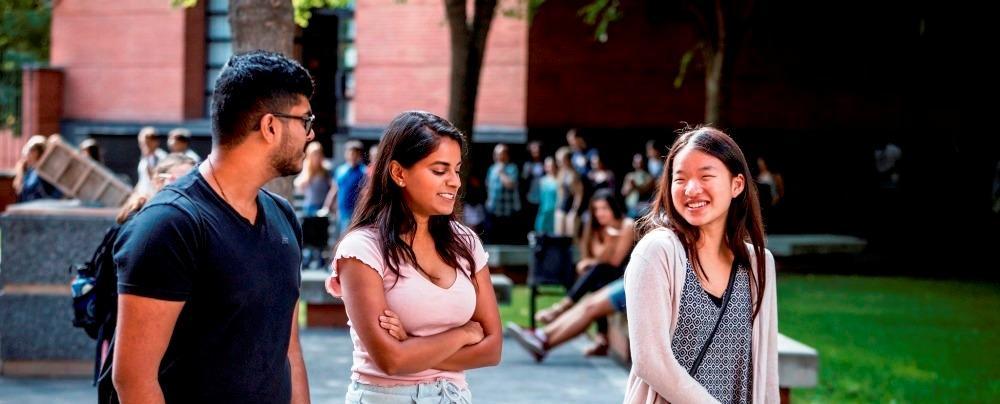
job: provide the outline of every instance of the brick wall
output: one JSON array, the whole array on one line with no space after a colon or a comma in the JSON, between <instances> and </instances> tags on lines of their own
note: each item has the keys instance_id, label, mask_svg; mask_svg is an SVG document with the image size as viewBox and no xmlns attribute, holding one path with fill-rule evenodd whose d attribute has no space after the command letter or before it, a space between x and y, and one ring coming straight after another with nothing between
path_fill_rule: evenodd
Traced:
<instances>
[{"instance_id":1,"label":"brick wall","mask_svg":"<svg viewBox=\"0 0 1000 404\"><path fill-rule=\"evenodd\" d=\"M412 0L402 3L392 0L359 0L356 4L356 43L358 54L353 124L384 124L401 111L412 109L420 109L446 116L448 103L450 54L449 41L450 36L442 0ZM522 19L504 17L497 13L488 40L477 105L476 124L521 127L525 125L525 107L527 59L527 22Z\"/></svg>"},{"instance_id":2,"label":"brick wall","mask_svg":"<svg viewBox=\"0 0 1000 404\"><path fill-rule=\"evenodd\" d=\"M203 4L191 9L173 9L167 0L65 0L54 3L52 23L51 65L65 71L64 117L69 119L102 120L177 121L202 116L204 68L204 13Z\"/></svg>"},{"instance_id":3,"label":"brick wall","mask_svg":"<svg viewBox=\"0 0 1000 404\"><path fill-rule=\"evenodd\" d=\"M56 69L31 67L22 70L22 99L21 134L24 139L36 134L47 135L60 132L60 121L62 117L62 102L64 90L64 76L62 72Z\"/></svg>"},{"instance_id":4,"label":"brick wall","mask_svg":"<svg viewBox=\"0 0 1000 404\"><path fill-rule=\"evenodd\" d=\"M15 136L14 132L6 128L0 129L0 170L13 170L17 162L21 155L21 150L29 137L27 136Z\"/></svg>"}]
</instances>

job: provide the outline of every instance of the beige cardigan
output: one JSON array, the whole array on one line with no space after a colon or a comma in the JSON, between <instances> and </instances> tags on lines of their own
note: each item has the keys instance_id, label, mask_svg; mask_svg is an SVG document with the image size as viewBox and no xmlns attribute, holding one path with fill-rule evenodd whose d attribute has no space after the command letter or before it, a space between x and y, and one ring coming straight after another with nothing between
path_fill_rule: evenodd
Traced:
<instances>
[{"instance_id":1,"label":"beige cardigan","mask_svg":"<svg viewBox=\"0 0 1000 404\"><path fill-rule=\"evenodd\" d=\"M680 241L673 231L666 229L657 229L644 236L635 247L625 273L625 284L632 365L625 396L624 403L714 403L719 402L682 367L672 354L671 339L677 326L678 314L686 272L686 254ZM779 403L777 336L777 315L774 258L766 249L766 278L764 299L752 329L752 403ZM756 270L755 254L749 243L752 266ZM751 294L754 305L756 286L751 283ZM669 329L663 326L663 319L669 320Z\"/></svg>"}]
</instances>

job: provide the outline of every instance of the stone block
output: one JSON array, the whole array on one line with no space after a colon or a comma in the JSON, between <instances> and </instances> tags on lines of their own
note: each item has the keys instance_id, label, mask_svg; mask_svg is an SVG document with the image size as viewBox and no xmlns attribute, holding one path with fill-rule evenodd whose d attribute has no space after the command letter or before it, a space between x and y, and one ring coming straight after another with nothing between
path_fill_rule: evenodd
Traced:
<instances>
[{"instance_id":1,"label":"stone block","mask_svg":"<svg viewBox=\"0 0 1000 404\"><path fill-rule=\"evenodd\" d=\"M491 279L497 303L503 305L507 305L511 303L513 286L514 284L510 277L502 274L491 274Z\"/></svg>"},{"instance_id":2,"label":"stone block","mask_svg":"<svg viewBox=\"0 0 1000 404\"><path fill-rule=\"evenodd\" d=\"M45 360L93 360L95 352L95 341L89 338L83 330L72 326L72 313L71 298L68 292L64 295L0 294L0 358L4 361Z\"/></svg>"},{"instance_id":3,"label":"stone block","mask_svg":"<svg viewBox=\"0 0 1000 404\"><path fill-rule=\"evenodd\" d=\"M88 209L93 212L86 216L57 215L56 210L66 211L56 205L66 205L61 201L38 202L11 205L7 213L0 217L0 287L8 283L23 284L68 284L73 276L69 272L70 265L88 261L101 241L107 229L114 224L114 209Z\"/></svg>"},{"instance_id":4,"label":"stone block","mask_svg":"<svg viewBox=\"0 0 1000 404\"><path fill-rule=\"evenodd\" d=\"M328 271L306 270L302 272L302 281L300 291L300 300L312 304L330 304L343 305L342 300L334 297L328 293L325 288L325 282L329 275Z\"/></svg>"},{"instance_id":5,"label":"stone block","mask_svg":"<svg viewBox=\"0 0 1000 404\"><path fill-rule=\"evenodd\" d=\"M781 387L790 388L811 388L817 386L819 355L815 349L779 333L778 338L779 364L779 383Z\"/></svg>"}]
</instances>

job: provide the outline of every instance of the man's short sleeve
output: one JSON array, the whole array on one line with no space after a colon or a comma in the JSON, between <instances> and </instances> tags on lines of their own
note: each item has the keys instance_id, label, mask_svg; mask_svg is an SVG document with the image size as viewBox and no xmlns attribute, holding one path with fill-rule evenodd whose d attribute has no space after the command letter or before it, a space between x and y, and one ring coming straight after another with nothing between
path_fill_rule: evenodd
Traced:
<instances>
[{"instance_id":1,"label":"man's short sleeve","mask_svg":"<svg viewBox=\"0 0 1000 404\"><path fill-rule=\"evenodd\" d=\"M148 206L125 224L114 245L114 259L118 276L118 292L163 300L184 301L188 299L193 287L193 278L196 264L198 232L194 216L171 204L157 204Z\"/></svg>"}]
</instances>

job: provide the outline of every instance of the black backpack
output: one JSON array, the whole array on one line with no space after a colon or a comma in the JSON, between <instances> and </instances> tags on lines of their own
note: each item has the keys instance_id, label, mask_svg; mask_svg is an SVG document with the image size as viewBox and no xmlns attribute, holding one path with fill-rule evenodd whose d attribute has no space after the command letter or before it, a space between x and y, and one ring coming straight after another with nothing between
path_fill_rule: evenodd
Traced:
<instances>
[{"instance_id":1,"label":"black backpack","mask_svg":"<svg viewBox=\"0 0 1000 404\"><path fill-rule=\"evenodd\" d=\"M113 246L121 226L116 224L109 229L88 262L71 266L70 271L76 273L71 285L73 313L73 325L84 330L91 338L96 340L94 384L96 384L100 369L101 347L105 341L109 341L113 338L117 317L117 275L113 257Z\"/></svg>"}]
</instances>

